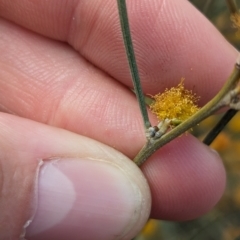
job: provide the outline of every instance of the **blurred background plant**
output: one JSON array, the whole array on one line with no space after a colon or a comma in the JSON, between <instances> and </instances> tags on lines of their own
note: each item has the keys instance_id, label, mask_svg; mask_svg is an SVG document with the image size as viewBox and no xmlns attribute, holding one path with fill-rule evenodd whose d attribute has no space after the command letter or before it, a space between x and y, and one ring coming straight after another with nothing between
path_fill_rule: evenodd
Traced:
<instances>
[{"instance_id":1,"label":"blurred background plant","mask_svg":"<svg viewBox=\"0 0 240 240\"><path fill-rule=\"evenodd\" d=\"M240 240L240 160L240 113L237 113L234 117L211 145L212 148L219 152L223 160L227 173L227 187L221 200L211 212L200 218L192 221L178 223L178 222L159 221L151 219L139 235L134 240L221 240ZM233 24L230 19L230 12L227 7L226 0L188 0L194 5L214 24L230 43L234 45L238 49L240 49L240 31L233 27ZM223 114L219 114L211 117L205 120L193 130L193 134L201 140L203 140L206 135L216 124ZM235 0L239 7L240 5L240 0Z\"/></svg>"}]
</instances>

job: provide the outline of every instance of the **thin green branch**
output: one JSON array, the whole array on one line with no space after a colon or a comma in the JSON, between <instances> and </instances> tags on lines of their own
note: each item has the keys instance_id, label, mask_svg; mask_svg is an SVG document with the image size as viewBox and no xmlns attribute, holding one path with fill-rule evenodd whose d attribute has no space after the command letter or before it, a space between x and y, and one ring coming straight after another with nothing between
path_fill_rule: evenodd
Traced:
<instances>
[{"instance_id":1,"label":"thin green branch","mask_svg":"<svg viewBox=\"0 0 240 240\"><path fill-rule=\"evenodd\" d=\"M136 94L139 105L143 119L145 130L152 126L151 125L148 116L144 95L142 90L136 62L133 46L131 36L129 24L128 20L127 9L125 0L117 0L118 5L118 9L120 18L121 26L124 42L126 52L130 69L134 88L134 90Z\"/></svg>"},{"instance_id":2,"label":"thin green branch","mask_svg":"<svg viewBox=\"0 0 240 240\"><path fill-rule=\"evenodd\" d=\"M150 139L140 151L134 159L134 162L139 166L145 162L147 158L151 156L155 151L166 144L186 131L199 123L204 119L209 116L220 108L231 103L232 99L232 91L236 86L239 80L240 76L240 66L238 60L234 69L228 80L218 94L209 102L195 114L191 117L170 131L157 140Z\"/></svg>"},{"instance_id":3,"label":"thin green branch","mask_svg":"<svg viewBox=\"0 0 240 240\"><path fill-rule=\"evenodd\" d=\"M223 106L227 105L234 108L239 109L240 107L240 103L236 102L236 96L238 96L240 92L240 87L235 88L239 80L240 76L240 70L239 58L232 73L228 80L219 93L207 104L195 114L187 120L182 123L170 131L166 133L167 129L164 128L160 129L163 134L158 138L154 135L159 135L159 132L154 132L153 137L149 137L145 145L135 158L134 162L139 166L158 149L175 138L182 134L186 131L191 128ZM140 108L144 123L145 130L149 130L151 126L148 116L146 105L144 99L144 95L142 90L136 62L134 52L128 20L126 3L125 0L117 0L120 19L124 43L129 65L135 92L139 103ZM238 10L234 0L226 0L230 9L231 13L236 13ZM156 129L153 127L153 132Z\"/></svg>"},{"instance_id":4,"label":"thin green branch","mask_svg":"<svg viewBox=\"0 0 240 240\"><path fill-rule=\"evenodd\" d=\"M238 8L236 4L235 0L226 0L227 4L228 7L232 15L233 14L234 14L238 12Z\"/></svg>"},{"instance_id":5,"label":"thin green branch","mask_svg":"<svg viewBox=\"0 0 240 240\"><path fill-rule=\"evenodd\" d=\"M233 109L229 109L224 115L214 128L209 132L203 141L206 145L210 145L218 135L224 128L228 123L235 115L238 111L238 110Z\"/></svg>"}]
</instances>

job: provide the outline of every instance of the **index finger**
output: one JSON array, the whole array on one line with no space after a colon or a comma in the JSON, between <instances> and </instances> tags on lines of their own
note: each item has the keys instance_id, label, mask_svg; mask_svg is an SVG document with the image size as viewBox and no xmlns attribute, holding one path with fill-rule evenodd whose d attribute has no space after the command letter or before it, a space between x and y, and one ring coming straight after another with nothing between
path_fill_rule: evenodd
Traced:
<instances>
[{"instance_id":1,"label":"index finger","mask_svg":"<svg viewBox=\"0 0 240 240\"><path fill-rule=\"evenodd\" d=\"M185 77L186 88L194 88L201 97L201 103L205 103L219 90L231 71L236 57L236 52L217 31L189 2L184 0L174 1L154 0L150 1L127 1L129 17L136 56L141 79L145 93L156 93L179 82L181 77ZM16 3L12 1L0 0L0 15L29 29L51 38L67 42L87 59L110 75L128 86L132 86L131 80L125 54L119 23L116 1L108 0L103 1L99 0L93 1L84 0L74 1L53 0L47 4L40 1L30 1L24 0Z\"/></svg>"}]
</instances>

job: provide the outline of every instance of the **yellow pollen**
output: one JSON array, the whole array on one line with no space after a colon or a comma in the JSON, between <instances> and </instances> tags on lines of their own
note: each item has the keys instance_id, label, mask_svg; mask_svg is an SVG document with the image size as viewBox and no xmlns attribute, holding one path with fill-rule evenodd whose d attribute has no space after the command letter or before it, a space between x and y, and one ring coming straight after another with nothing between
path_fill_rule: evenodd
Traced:
<instances>
[{"instance_id":1,"label":"yellow pollen","mask_svg":"<svg viewBox=\"0 0 240 240\"><path fill-rule=\"evenodd\" d=\"M192 93L192 91L184 89L184 78L182 78L180 83L179 83L177 87L173 87L169 89L166 89L163 93L153 96L154 101L150 106L150 110L156 115L159 120L169 119L172 120L176 120L181 122L187 119L194 114L199 110L199 108L196 103L199 99L199 97L195 96L197 95Z\"/></svg>"},{"instance_id":2,"label":"yellow pollen","mask_svg":"<svg viewBox=\"0 0 240 240\"><path fill-rule=\"evenodd\" d=\"M240 28L240 13L238 12L236 13L235 13L230 16L230 20L232 21L233 25L233 27L238 29L239 32Z\"/></svg>"}]
</instances>

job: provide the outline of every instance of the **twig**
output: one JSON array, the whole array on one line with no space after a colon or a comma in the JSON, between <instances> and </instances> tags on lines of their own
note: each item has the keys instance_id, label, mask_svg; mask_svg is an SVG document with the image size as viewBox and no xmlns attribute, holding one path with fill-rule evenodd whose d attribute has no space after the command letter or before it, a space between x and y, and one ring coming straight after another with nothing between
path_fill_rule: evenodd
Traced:
<instances>
[{"instance_id":1,"label":"twig","mask_svg":"<svg viewBox=\"0 0 240 240\"><path fill-rule=\"evenodd\" d=\"M218 135L224 128L228 123L235 115L238 111L234 109L229 109L224 115L214 128L209 132L203 141L206 145L210 145Z\"/></svg>"},{"instance_id":2,"label":"twig","mask_svg":"<svg viewBox=\"0 0 240 240\"><path fill-rule=\"evenodd\" d=\"M163 146L189 129L196 125L219 109L224 106L231 105L235 100L239 94L240 89L237 85L239 81L240 75L240 69L239 58L236 64L232 73L223 87L217 95L194 115L164 135L159 139L154 140L149 140L140 151L134 159L134 162L139 166L143 164L146 160L149 157L158 149Z\"/></svg>"},{"instance_id":3,"label":"twig","mask_svg":"<svg viewBox=\"0 0 240 240\"><path fill-rule=\"evenodd\" d=\"M238 8L236 4L235 0L226 0L228 7L232 15L233 14L234 14L238 12Z\"/></svg>"},{"instance_id":4,"label":"twig","mask_svg":"<svg viewBox=\"0 0 240 240\"><path fill-rule=\"evenodd\" d=\"M240 101L239 97L240 91L240 87L236 85L239 83L240 74L240 56L238 57L237 62L232 73L223 87L217 95L201 109L195 114L191 117L180 124L173 129L167 132L169 126L169 122L163 122L163 126L160 128L156 127L152 127L149 120L143 93L139 76L136 62L134 52L128 20L126 4L125 0L117 0L120 19L124 43L127 55L135 92L138 100L145 127L147 142L134 159L134 162L139 166L145 162L147 158L151 156L155 151L197 124L204 119L209 116L220 108L224 106L228 106L234 109L240 109ZM235 11L236 7L234 0L227 0L231 9L231 11Z\"/></svg>"},{"instance_id":5,"label":"twig","mask_svg":"<svg viewBox=\"0 0 240 240\"><path fill-rule=\"evenodd\" d=\"M124 42L126 52L130 69L133 83L134 87L134 91L136 94L139 105L143 119L145 130L146 132L151 126L149 119L145 102L145 99L141 86L140 78L138 72L135 56L132 42L129 24L128 19L126 4L125 0L117 0L118 5L118 9L120 18L121 26Z\"/></svg>"}]
</instances>

